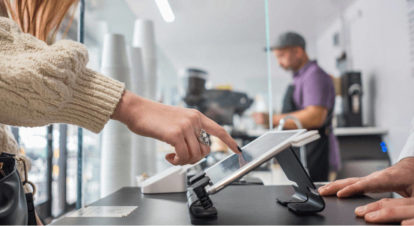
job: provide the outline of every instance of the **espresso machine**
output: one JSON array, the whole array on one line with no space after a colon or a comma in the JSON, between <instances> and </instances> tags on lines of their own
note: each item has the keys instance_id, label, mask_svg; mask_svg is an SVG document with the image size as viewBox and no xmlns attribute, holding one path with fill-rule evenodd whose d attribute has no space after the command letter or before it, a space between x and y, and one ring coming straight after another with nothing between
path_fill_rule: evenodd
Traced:
<instances>
[{"instance_id":1,"label":"espresso machine","mask_svg":"<svg viewBox=\"0 0 414 226\"><path fill-rule=\"evenodd\" d=\"M235 114L242 115L244 111L248 109L253 102L253 99L249 98L247 94L230 90L214 89L206 89L207 72L203 70L194 68L190 68L186 70L185 83L186 94L183 100L187 105L187 107L194 108L198 110L216 122L221 125L233 125L233 117Z\"/></svg>"},{"instance_id":2,"label":"espresso machine","mask_svg":"<svg viewBox=\"0 0 414 226\"><path fill-rule=\"evenodd\" d=\"M362 118L362 96L363 94L361 76L361 72L353 71L349 71L342 74L341 79L341 84L342 106L342 113L338 121L338 126L343 127L363 127Z\"/></svg>"}]
</instances>

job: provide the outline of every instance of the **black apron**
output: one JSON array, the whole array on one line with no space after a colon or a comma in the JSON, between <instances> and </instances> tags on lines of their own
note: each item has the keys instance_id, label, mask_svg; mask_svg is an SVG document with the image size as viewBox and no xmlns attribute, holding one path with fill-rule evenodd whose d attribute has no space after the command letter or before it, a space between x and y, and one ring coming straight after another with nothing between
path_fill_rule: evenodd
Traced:
<instances>
[{"instance_id":1,"label":"black apron","mask_svg":"<svg viewBox=\"0 0 414 226\"><path fill-rule=\"evenodd\" d=\"M306 151L307 165L309 172L310 176L314 182L327 181L329 173L329 153L330 151L329 136L331 132L331 126L333 113L333 109L328 109L328 114L326 119L323 125L319 128L313 128L319 131L320 139L311 143L306 145ZM293 95L295 87L294 85L289 85L284 96L283 100L282 113L288 113L300 110L296 105L293 98ZM294 148L295 152L299 157L299 148Z\"/></svg>"}]
</instances>

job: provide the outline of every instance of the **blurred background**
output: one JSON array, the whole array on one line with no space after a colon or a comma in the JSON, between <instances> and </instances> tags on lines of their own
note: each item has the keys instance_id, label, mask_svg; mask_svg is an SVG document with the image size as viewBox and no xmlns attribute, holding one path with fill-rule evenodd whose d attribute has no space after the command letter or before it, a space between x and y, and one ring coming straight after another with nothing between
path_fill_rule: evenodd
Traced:
<instances>
[{"instance_id":1,"label":"blurred background","mask_svg":"<svg viewBox=\"0 0 414 226\"><path fill-rule=\"evenodd\" d=\"M332 179L351 176L360 176L388 166L396 161L408 135L411 120L414 115L414 18L414 0L284 0L255 1L241 0L172 0L168 1L140 0L86 0L85 23L85 44L89 51L89 67L105 74L105 68L122 66L118 74L106 74L126 83L129 89L144 97L170 105L195 108L201 111L220 124L243 146L267 130L266 126L256 124L251 116L253 112L280 113L285 92L292 79L292 75L281 68L272 53L265 50L276 37L285 31L294 31L303 35L307 43L306 51L333 79L336 91L335 117L333 121L334 131L340 146L342 168L334 172ZM138 182L171 166L164 160L164 155L173 150L169 145L125 132L121 134L129 144L114 151L108 151L104 147L116 147L104 133L115 128L110 126L99 134L84 130L80 139L77 126L57 124L39 128L12 128L23 150L32 160L32 169L28 177L38 186L35 202L43 217L55 218L75 208L76 198L79 142L82 142L82 206L87 205L123 186L136 186ZM252 172L265 184L285 183L286 179L275 163ZM229 154L227 147L213 138L212 153L207 162L213 164ZM352 95L352 101L360 101L360 111L352 113L353 120L346 120L350 113L345 110L346 99ZM77 40L79 17L74 22L65 38ZM361 87L360 92L351 94L345 90L355 83ZM118 158L116 164L126 163L124 169L108 163L110 158ZM347 84L349 74L357 75L358 79Z\"/></svg>"}]
</instances>

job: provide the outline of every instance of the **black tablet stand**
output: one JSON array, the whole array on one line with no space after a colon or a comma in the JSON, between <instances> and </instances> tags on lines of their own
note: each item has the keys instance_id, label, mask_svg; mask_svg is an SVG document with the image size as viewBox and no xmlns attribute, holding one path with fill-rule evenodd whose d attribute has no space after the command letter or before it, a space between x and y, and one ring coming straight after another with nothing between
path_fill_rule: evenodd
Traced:
<instances>
[{"instance_id":1,"label":"black tablet stand","mask_svg":"<svg viewBox=\"0 0 414 226\"><path fill-rule=\"evenodd\" d=\"M293 185L295 192L293 196L288 199L281 198L277 198L278 203L282 205L287 206L289 210L299 214L307 214L319 212L325 208L325 204L323 199L318 193L315 186L293 149L291 147L288 149L283 151L276 155L276 158L281 167L289 180L295 182L297 185Z\"/></svg>"},{"instance_id":2,"label":"black tablet stand","mask_svg":"<svg viewBox=\"0 0 414 226\"><path fill-rule=\"evenodd\" d=\"M325 206L324 199L317 193L316 188L299 159L292 148L288 148L275 156L288 179L296 183L296 185L293 185L295 192L289 199L277 198L278 203L287 207L292 211L299 214L309 214L319 212L323 210ZM196 218L213 218L217 217L217 211L212 202L205 188L210 182L210 178L203 172L190 178L188 185L187 195L189 210L191 215Z\"/></svg>"}]
</instances>

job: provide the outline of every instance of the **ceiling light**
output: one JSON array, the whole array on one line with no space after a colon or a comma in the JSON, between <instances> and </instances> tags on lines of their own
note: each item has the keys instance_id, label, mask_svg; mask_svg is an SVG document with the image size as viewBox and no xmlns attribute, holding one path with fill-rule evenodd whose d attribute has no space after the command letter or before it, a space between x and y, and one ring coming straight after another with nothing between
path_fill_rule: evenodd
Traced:
<instances>
[{"instance_id":1,"label":"ceiling light","mask_svg":"<svg viewBox=\"0 0 414 226\"><path fill-rule=\"evenodd\" d=\"M161 15L166 22L169 23L173 22L175 20L175 16L172 10L168 1L169 0L155 0L156 3L159 10L161 14Z\"/></svg>"}]
</instances>

